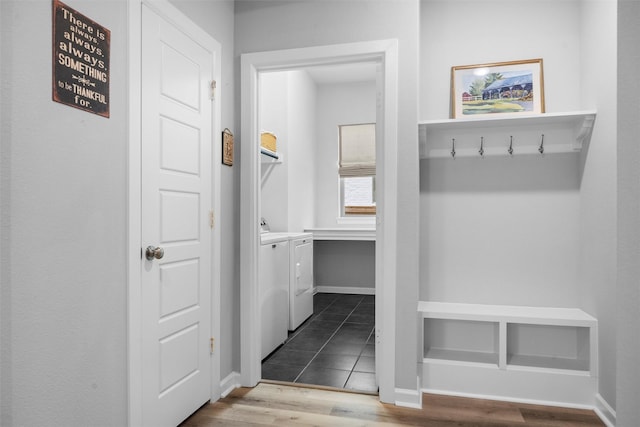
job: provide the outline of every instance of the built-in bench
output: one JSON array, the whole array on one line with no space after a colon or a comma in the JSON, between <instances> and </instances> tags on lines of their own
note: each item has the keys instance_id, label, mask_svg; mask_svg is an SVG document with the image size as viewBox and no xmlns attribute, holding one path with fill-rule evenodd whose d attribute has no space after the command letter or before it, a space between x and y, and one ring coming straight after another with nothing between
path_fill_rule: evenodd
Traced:
<instances>
[{"instance_id":1,"label":"built-in bench","mask_svg":"<svg viewBox=\"0 0 640 427\"><path fill-rule=\"evenodd\" d=\"M594 404L597 382L597 319L579 309L573 308L538 307L454 303L427 301L419 301L418 312L422 327L422 386L424 391L458 395L470 395L508 400L519 400L578 406Z\"/></svg>"}]
</instances>

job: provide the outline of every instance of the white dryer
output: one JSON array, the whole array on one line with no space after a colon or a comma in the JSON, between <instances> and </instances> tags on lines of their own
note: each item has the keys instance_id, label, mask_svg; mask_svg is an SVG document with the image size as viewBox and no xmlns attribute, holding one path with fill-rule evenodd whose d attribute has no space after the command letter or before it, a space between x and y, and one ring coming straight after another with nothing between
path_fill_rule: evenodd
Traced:
<instances>
[{"instance_id":1,"label":"white dryer","mask_svg":"<svg viewBox=\"0 0 640 427\"><path fill-rule=\"evenodd\" d=\"M308 318L313 314L313 294L314 290L313 271L313 235L310 233L292 234L289 247L290 249L290 269L289 292L289 330L294 330Z\"/></svg>"}]
</instances>

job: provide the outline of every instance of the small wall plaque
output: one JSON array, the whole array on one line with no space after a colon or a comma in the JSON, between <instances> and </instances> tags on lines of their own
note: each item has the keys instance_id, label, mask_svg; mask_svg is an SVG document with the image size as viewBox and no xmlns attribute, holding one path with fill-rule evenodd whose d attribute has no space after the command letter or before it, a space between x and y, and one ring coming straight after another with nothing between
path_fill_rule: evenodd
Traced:
<instances>
[{"instance_id":1,"label":"small wall plaque","mask_svg":"<svg viewBox=\"0 0 640 427\"><path fill-rule=\"evenodd\" d=\"M53 0L53 77L52 81L53 91L53 100L83 110L105 117L109 117L110 49L110 31L104 27L58 0Z\"/></svg>"},{"instance_id":2,"label":"small wall plaque","mask_svg":"<svg viewBox=\"0 0 640 427\"><path fill-rule=\"evenodd\" d=\"M233 135L229 129L225 128L222 134L222 160L223 164L230 166L234 165L233 164Z\"/></svg>"}]
</instances>

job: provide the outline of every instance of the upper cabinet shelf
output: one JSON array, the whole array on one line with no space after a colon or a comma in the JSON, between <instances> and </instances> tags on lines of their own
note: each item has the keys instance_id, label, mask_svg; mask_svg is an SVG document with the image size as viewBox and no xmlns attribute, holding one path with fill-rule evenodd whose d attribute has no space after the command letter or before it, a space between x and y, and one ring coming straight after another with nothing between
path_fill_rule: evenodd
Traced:
<instances>
[{"instance_id":1,"label":"upper cabinet shelf","mask_svg":"<svg viewBox=\"0 0 640 427\"><path fill-rule=\"evenodd\" d=\"M419 122L420 158L464 157L503 156L529 154L547 154L573 152L580 150L589 142L596 116L595 110L563 113L547 113L538 115L438 120Z\"/></svg>"},{"instance_id":2,"label":"upper cabinet shelf","mask_svg":"<svg viewBox=\"0 0 640 427\"><path fill-rule=\"evenodd\" d=\"M267 163L271 164L278 163L282 163L283 159L281 154L270 150L260 146L260 150L262 159L261 163Z\"/></svg>"}]
</instances>

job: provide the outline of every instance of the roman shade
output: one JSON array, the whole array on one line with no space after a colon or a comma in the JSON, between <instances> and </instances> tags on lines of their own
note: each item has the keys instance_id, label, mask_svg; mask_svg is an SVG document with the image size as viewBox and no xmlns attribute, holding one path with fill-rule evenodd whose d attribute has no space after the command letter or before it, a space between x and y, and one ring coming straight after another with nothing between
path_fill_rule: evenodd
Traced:
<instances>
[{"instance_id":1,"label":"roman shade","mask_svg":"<svg viewBox=\"0 0 640 427\"><path fill-rule=\"evenodd\" d=\"M340 177L353 177L374 176L376 172L376 157L375 153L376 149L375 138L375 123L367 124L343 125L339 126L340 140L339 173Z\"/></svg>"}]
</instances>

